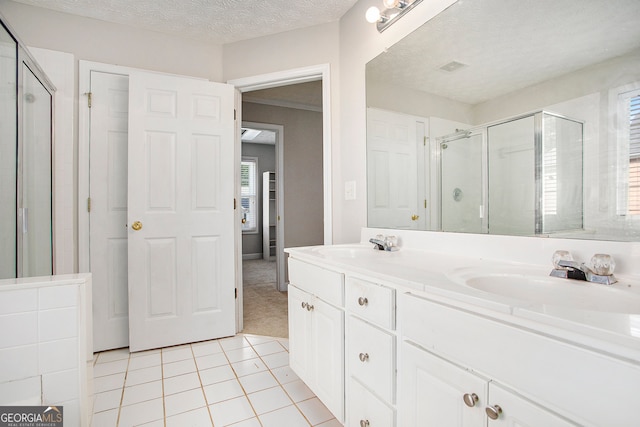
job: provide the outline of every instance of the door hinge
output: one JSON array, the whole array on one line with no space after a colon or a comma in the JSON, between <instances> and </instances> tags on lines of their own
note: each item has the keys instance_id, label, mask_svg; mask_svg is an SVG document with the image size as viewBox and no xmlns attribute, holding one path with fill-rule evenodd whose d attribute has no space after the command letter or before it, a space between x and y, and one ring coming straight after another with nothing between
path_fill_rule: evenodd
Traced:
<instances>
[{"instance_id":1,"label":"door hinge","mask_svg":"<svg viewBox=\"0 0 640 427\"><path fill-rule=\"evenodd\" d=\"M92 92L87 92L86 94L87 96L88 108L91 108L92 106Z\"/></svg>"},{"instance_id":2,"label":"door hinge","mask_svg":"<svg viewBox=\"0 0 640 427\"><path fill-rule=\"evenodd\" d=\"M87 198L87 212L91 212L91 198L89 198L91 197Z\"/></svg>"},{"instance_id":3,"label":"door hinge","mask_svg":"<svg viewBox=\"0 0 640 427\"><path fill-rule=\"evenodd\" d=\"M236 288L234 289L235 299L239 298L238 297L238 289Z\"/></svg>"},{"instance_id":4,"label":"door hinge","mask_svg":"<svg viewBox=\"0 0 640 427\"><path fill-rule=\"evenodd\" d=\"M237 208L237 200L238 199L234 198L233 207L234 210L238 209Z\"/></svg>"},{"instance_id":5,"label":"door hinge","mask_svg":"<svg viewBox=\"0 0 640 427\"><path fill-rule=\"evenodd\" d=\"M234 109L234 120L237 120L237 111L238 110Z\"/></svg>"},{"instance_id":6,"label":"door hinge","mask_svg":"<svg viewBox=\"0 0 640 427\"><path fill-rule=\"evenodd\" d=\"M426 136L424 136L423 139L423 145L426 146L428 141L428 137Z\"/></svg>"},{"instance_id":7,"label":"door hinge","mask_svg":"<svg viewBox=\"0 0 640 427\"><path fill-rule=\"evenodd\" d=\"M427 201L425 198L424 203L424 207L426 210L427 206Z\"/></svg>"}]
</instances>

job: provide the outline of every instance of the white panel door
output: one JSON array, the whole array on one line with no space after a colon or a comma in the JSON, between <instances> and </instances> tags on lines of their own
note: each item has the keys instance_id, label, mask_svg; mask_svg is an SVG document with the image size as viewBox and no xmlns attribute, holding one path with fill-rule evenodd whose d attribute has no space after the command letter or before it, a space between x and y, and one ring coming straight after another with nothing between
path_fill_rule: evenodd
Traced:
<instances>
[{"instance_id":1,"label":"white panel door","mask_svg":"<svg viewBox=\"0 0 640 427\"><path fill-rule=\"evenodd\" d=\"M419 118L399 113L369 108L367 112L367 139L368 227L387 227L403 229L418 229L419 220L425 221L420 214L423 210L418 208L418 202L425 199L425 194L418 194L418 161L417 146L424 143L418 140L418 133L424 134L424 125L418 130L417 126Z\"/></svg>"},{"instance_id":2,"label":"white panel door","mask_svg":"<svg viewBox=\"0 0 640 427\"><path fill-rule=\"evenodd\" d=\"M89 193L91 198L90 223L90 269L92 273L93 293L93 329L94 351L100 351L128 346L129 341L127 279L127 169L128 125L128 77L124 75L91 71L92 108L90 110L90 188Z\"/></svg>"},{"instance_id":3,"label":"white panel door","mask_svg":"<svg viewBox=\"0 0 640 427\"><path fill-rule=\"evenodd\" d=\"M192 79L141 72L130 74L128 193L129 285L130 350L136 351L234 335L235 329L234 212L233 208L234 188L234 92L232 86ZM137 221L142 225L137 232L133 227Z\"/></svg>"}]
</instances>

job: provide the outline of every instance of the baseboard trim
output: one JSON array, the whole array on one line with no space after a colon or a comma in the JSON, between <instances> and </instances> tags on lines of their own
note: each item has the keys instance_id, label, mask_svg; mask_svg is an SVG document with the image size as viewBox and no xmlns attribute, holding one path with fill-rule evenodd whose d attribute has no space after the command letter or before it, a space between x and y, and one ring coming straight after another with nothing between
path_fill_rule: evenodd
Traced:
<instances>
[{"instance_id":1,"label":"baseboard trim","mask_svg":"<svg viewBox=\"0 0 640 427\"><path fill-rule=\"evenodd\" d=\"M242 259L245 260L262 259L263 258L263 254L261 253L255 253L253 254L244 254L242 255Z\"/></svg>"}]
</instances>

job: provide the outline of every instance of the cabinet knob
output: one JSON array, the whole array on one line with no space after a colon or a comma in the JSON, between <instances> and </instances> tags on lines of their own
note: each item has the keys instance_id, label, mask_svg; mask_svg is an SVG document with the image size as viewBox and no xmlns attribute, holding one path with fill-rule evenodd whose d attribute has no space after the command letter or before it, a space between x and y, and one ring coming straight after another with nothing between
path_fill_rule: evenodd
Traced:
<instances>
[{"instance_id":1,"label":"cabinet knob","mask_svg":"<svg viewBox=\"0 0 640 427\"><path fill-rule=\"evenodd\" d=\"M366 306L368 303L368 299L365 297L359 297L358 300L358 304L361 306Z\"/></svg>"},{"instance_id":2,"label":"cabinet knob","mask_svg":"<svg viewBox=\"0 0 640 427\"><path fill-rule=\"evenodd\" d=\"M369 427L370 425L369 421L367 420L360 420L360 427Z\"/></svg>"},{"instance_id":3,"label":"cabinet knob","mask_svg":"<svg viewBox=\"0 0 640 427\"><path fill-rule=\"evenodd\" d=\"M308 304L309 303L303 302L302 301L301 306L303 309L306 308L307 308Z\"/></svg>"},{"instance_id":4,"label":"cabinet knob","mask_svg":"<svg viewBox=\"0 0 640 427\"><path fill-rule=\"evenodd\" d=\"M498 405L494 405L492 406L488 406L484 409L488 417L493 420L497 420L502 412L502 408Z\"/></svg>"},{"instance_id":5,"label":"cabinet knob","mask_svg":"<svg viewBox=\"0 0 640 427\"><path fill-rule=\"evenodd\" d=\"M306 307L307 311L312 311L314 308L314 306L307 303Z\"/></svg>"},{"instance_id":6,"label":"cabinet knob","mask_svg":"<svg viewBox=\"0 0 640 427\"><path fill-rule=\"evenodd\" d=\"M366 362L369 358L369 357L368 353L360 353L359 356L360 361L362 362Z\"/></svg>"},{"instance_id":7,"label":"cabinet knob","mask_svg":"<svg viewBox=\"0 0 640 427\"><path fill-rule=\"evenodd\" d=\"M463 400L465 404L469 407L474 407L476 403L477 403L479 399L476 393L465 393L463 396Z\"/></svg>"}]
</instances>

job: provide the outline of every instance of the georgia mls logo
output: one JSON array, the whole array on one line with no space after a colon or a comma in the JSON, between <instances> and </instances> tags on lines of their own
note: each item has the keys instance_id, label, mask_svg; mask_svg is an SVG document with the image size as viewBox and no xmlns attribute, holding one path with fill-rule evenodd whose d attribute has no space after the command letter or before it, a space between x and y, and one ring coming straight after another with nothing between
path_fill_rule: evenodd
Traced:
<instances>
[{"instance_id":1,"label":"georgia mls logo","mask_svg":"<svg viewBox=\"0 0 640 427\"><path fill-rule=\"evenodd\" d=\"M63 407L59 406L5 406L0 408L0 427L63 427Z\"/></svg>"}]
</instances>

